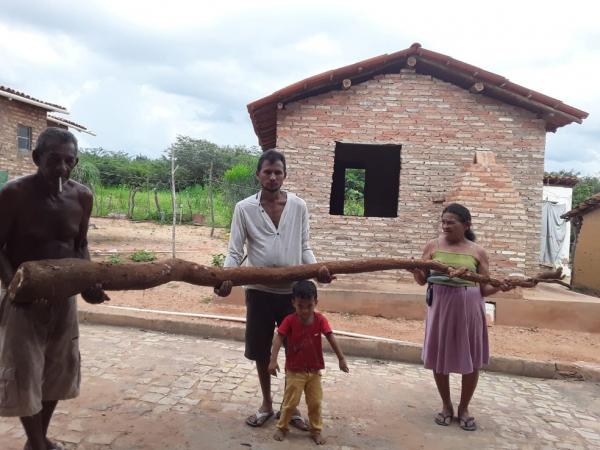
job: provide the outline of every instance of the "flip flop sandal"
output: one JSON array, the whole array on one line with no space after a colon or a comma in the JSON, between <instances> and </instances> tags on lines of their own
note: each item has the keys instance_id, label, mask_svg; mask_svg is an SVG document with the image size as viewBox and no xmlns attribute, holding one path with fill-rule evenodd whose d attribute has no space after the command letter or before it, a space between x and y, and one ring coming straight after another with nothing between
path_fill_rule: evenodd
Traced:
<instances>
[{"instance_id":1,"label":"flip flop sandal","mask_svg":"<svg viewBox=\"0 0 600 450\"><path fill-rule=\"evenodd\" d=\"M64 448L60 443L56 442L52 442L52 447L51 447L47 450L64 450ZM31 450L31 446L30 446L29 442L27 442L24 447L24 450Z\"/></svg>"},{"instance_id":2,"label":"flip flop sandal","mask_svg":"<svg viewBox=\"0 0 600 450\"><path fill-rule=\"evenodd\" d=\"M464 418L459 418L459 420L460 428L466 431L473 431L477 430L477 425L475 421L474 417L462 417Z\"/></svg>"},{"instance_id":3,"label":"flip flop sandal","mask_svg":"<svg viewBox=\"0 0 600 450\"><path fill-rule=\"evenodd\" d=\"M309 427L306 422L301 415L295 415L290 418L290 420L289 424L302 431L309 431Z\"/></svg>"},{"instance_id":4,"label":"flip flop sandal","mask_svg":"<svg viewBox=\"0 0 600 450\"><path fill-rule=\"evenodd\" d=\"M290 420L289 424L298 429L302 431L308 431L311 429L310 428L304 419L301 415L295 415L290 418ZM280 419L281 411L277 411L276 415L276 419Z\"/></svg>"},{"instance_id":5,"label":"flip flop sandal","mask_svg":"<svg viewBox=\"0 0 600 450\"><path fill-rule=\"evenodd\" d=\"M246 420L246 424L253 427L260 427L270 418L274 415L274 411L265 412L257 411L256 413L250 416Z\"/></svg>"},{"instance_id":6,"label":"flip flop sandal","mask_svg":"<svg viewBox=\"0 0 600 450\"><path fill-rule=\"evenodd\" d=\"M441 426L449 426L452 422L453 416L453 412L446 413L442 412L439 412L435 417L434 419L436 424L440 425Z\"/></svg>"}]
</instances>

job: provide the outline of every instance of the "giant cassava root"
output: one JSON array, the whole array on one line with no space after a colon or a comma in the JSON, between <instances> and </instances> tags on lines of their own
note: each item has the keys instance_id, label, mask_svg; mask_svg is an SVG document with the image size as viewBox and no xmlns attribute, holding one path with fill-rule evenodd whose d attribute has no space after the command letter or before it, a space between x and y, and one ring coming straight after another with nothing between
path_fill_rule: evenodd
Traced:
<instances>
[{"instance_id":1,"label":"giant cassava root","mask_svg":"<svg viewBox=\"0 0 600 450\"><path fill-rule=\"evenodd\" d=\"M63 299L82 292L91 287L100 286L105 290L138 290L150 288L173 281L181 281L197 285L217 287L224 281L229 280L235 285L258 284L273 284L312 278L316 278L320 268L326 266L331 274L344 274L368 272L395 269L427 269L447 274L451 276L459 274L462 279L499 286L503 281L468 271L464 272L430 260L383 258L372 258L358 260L328 261L312 264L282 267L250 267L228 268L207 267L180 259L168 259L160 261L145 263L112 264L104 262L92 262L80 259L64 259L33 261L24 263L19 267L7 291L8 300L19 303L24 303L39 299L54 300ZM533 278L509 278L512 286L533 287L539 282L561 282L561 271L541 273Z\"/></svg>"}]
</instances>

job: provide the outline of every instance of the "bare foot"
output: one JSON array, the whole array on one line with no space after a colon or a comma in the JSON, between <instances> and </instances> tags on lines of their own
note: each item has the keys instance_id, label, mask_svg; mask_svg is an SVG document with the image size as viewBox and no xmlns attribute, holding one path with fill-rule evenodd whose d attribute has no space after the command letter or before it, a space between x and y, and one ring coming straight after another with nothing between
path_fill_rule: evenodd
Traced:
<instances>
[{"instance_id":1,"label":"bare foot","mask_svg":"<svg viewBox=\"0 0 600 450\"><path fill-rule=\"evenodd\" d=\"M274 439L278 441L282 441L285 439L287 432L287 431L281 429L277 429L276 433L273 436Z\"/></svg>"},{"instance_id":2,"label":"bare foot","mask_svg":"<svg viewBox=\"0 0 600 450\"><path fill-rule=\"evenodd\" d=\"M314 442L318 445L322 445L326 443L326 439L320 434L312 434L311 437Z\"/></svg>"}]
</instances>

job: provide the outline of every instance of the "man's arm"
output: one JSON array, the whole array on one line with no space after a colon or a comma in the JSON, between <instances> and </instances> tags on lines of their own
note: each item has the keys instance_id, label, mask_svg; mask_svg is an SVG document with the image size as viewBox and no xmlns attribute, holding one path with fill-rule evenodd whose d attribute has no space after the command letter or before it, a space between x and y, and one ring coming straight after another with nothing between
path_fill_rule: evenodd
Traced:
<instances>
[{"instance_id":1,"label":"man's arm","mask_svg":"<svg viewBox=\"0 0 600 450\"><path fill-rule=\"evenodd\" d=\"M3 211L0 215L0 279L4 288L7 288L14 275L14 269L8 257L5 252L5 247L8 241L11 228L14 221L15 207L15 188L10 184L0 190L0 211Z\"/></svg>"},{"instance_id":2,"label":"man's arm","mask_svg":"<svg viewBox=\"0 0 600 450\"><path fill-rule=\"evenodd\" d=\"M337 342L334 336L333 332L331 332L326 334L326 338L328 341L331 347L337 356L339 363L339 369L347 373L350 372L346 361L342 351Z\"/></svg>"},{"instance_id":3,"label":"man's arm","mask_svg":"<svg viewBox=\"0 0 600 450\"><path fill-rule=\"evenodd\" d=\"M243 261L244 253L244 247L247 237L243 214L238 204L234 209L230 231L230 236L227 256L224 262L224 267L239 267ZM214 288L214 293L222 297L227 297L231 292L233 285L230 281L224 281L221 285Z\"/></svg>"},{"instance_id":4,"label":"man's arm","mask_svg":"<svg viewBox=\"0 0 600 450\"><path fill-rule=\"evenodd\" d=\"M309 216L306 204L303 204L302 213L302 227L301 231L302 249L302 264L310 264L317 263L317 261L311 248L310 249ZM320 283L330 283L337 277L332 275L331 274L325 265L318 270L317 281Z\"/></svg>"},{"instance_id":5,"label":"man's arm","mask_svg":"<svg viewBox=\"0 0 600 450\"><path fill-rule=\"evenodd\" d=\"M228 247L228 254L224 263L224 267L239 267L242 263L244 256L244 248L247 238L246 228L243 213L239 205L236 205L233 215L230 230L230 237Z\"/></svg>"},{"instance_id":6,"label":"man's arm","mask_svg":"<svg viewBox=\"0 0 600 450\"><path fill-rule=\"evenodd\" d=\"M280 349L283 343L283 339L282 335L277 332L276 331L273 341L270 362L269 361L268 372L275 377L280 369L277 360Z\"/></svg>"},{"instance_id":7,"label":"man's arm","mask_svg":"<svg viewBox=\"0 0 600 450\"><path fill-rule=\"evenodd\" d=\"M87 235L89 226L89 222L93 205L93 197L90 191L86 189L80 193L80 201L84 211L80 225L78 235L75 241L75 253L78 257L89 261L91 259L89 253ZM110 300L99 284L86 290L81 293L82 298L89 303L98 304Z\"/></svg>"},{"instance_id":8,"label":"man's arm","mask_svg":"<svg viewBox=\"0 0 600 450\"><path fill-rule=\"evenodd\" d=\"M317 261L311 248L310 249L309 226L309 217L308 210L305 203L303 204L302 213L301 215L302 221L301 237L302 243L302 264L312 264L317 262Z\"/></svg>"}]
</instances>

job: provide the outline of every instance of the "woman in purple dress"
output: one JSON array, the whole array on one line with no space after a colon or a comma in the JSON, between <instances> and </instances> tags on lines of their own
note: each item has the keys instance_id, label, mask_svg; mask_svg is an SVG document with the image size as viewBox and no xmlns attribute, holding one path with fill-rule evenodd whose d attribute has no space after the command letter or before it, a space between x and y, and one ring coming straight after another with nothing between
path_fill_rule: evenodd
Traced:
<instances>
[{"instance_id":1,"label":"woman in purple dress","mask_svg":"<svg viewBox=\"0 0 600 450\"><path fill-rule=\"evenodd\" d=\"M462 373L462 388L456 416L462 429L472 431L478 429L475 420L470 414L468 407L477 385L480 368L489 361L489 349L484 298L501 290L508 290L512 288L507 282L497 288L487 284L482 285L457 278L450 278L445 274L414 269L412 272L417 283L421 285L428 284L428 306L425 335L422 357L425 368L431 369L442 401L442 410L435 416L435 423L444 426L450 425L454 416L454 408L450 397L449 373ZM489 275L488 256L483 248L475 243L475 236L471 228L471 214L467 208L457 203L448 205L443 211L441 220L442 232L439 237L428 242L423 251L423 259L437 261L456 268L463 267L483 275Z\"/></svg>"}]
</instances>

